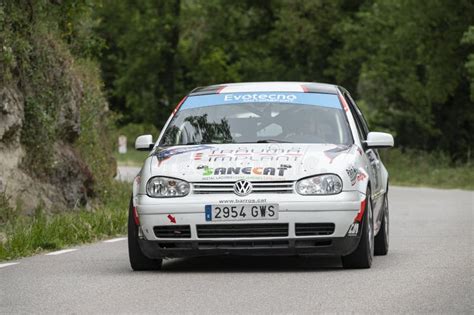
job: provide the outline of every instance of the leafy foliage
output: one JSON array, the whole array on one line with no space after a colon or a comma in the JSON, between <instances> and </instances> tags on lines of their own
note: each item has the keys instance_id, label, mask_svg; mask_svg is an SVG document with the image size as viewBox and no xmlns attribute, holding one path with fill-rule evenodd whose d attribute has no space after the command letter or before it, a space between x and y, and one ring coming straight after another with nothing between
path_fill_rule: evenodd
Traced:
<instances>
[{"instance_id":1,"label":"leafy foliage","mask_svg":"<svg viewBox=\"0 0 474 315\"><path fill-rule=\"evenodd\" d=\"M112 108L124 114L121 123L146 122L161 127L173 107L180 97L196 86L226 82L288 80L325 82L341 84L350 90L366 109L373 128L393 131L397 136L397 143L403 148L446 151L455 160L468 160L473 143L473 115L469 84L473 85L474 64L472 50L473 40L472 32L474 5L470 0L448 1L344 0L330 1L316 0L232 1L228 0L122 1L103 0L96 13L99 21L97 33L105 39L107 48L103 52L101 63Z\"/></svg>"},{"instance_id":2,"label":"leafy foliage","mask_svg":"<svg viewBox=\"0 0 474 315\"><path fill-rule=\"evenodd\" d=\"M465 66L468 72L470 79L470 93L471 99L474 103L474 52L471 52L468 57L467 62L466 60ZM474 47L474 25L471 25L464 35L463 34L462 42L463 44L470 45L470 47Z\"/></svg>"},{"instance_id":3,"label":"leafy foliage","mask_svg":"<svg viewBox=\"0 0 474 315\"><path fill-rule=\"evenodd\" d=\"M357 78L357 94L367 103L369 111L377 112L372 122L375 126L393 130L397 136L397 141L401 146L428 150L441 149L451 153L454 158L466 159L466 153L472 146L473 121L472 104L468 98L469 93L467 84L468 80L463 66L467 57L467 50L461 44L462 35L472 21L473 4L469 1L432 1L428 2L380 0L358 12L352 20L344 23L347 31L341 34L344 44L333 61L337 62L340 57L342 67L348 64L358 64L353 73L346 74ZM350 78L339 73L345 81Z\"/></svg>"}]
</instances>

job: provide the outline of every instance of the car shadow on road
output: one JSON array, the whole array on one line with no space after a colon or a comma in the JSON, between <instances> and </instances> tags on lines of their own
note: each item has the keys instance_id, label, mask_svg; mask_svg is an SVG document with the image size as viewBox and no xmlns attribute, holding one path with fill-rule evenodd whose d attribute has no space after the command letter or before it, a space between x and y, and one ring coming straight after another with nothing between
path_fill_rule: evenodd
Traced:
<instances>
[{"instance_id":1,"label":"car shadow on road","mask_svg":"<svg viewBox=\"0 0 474 315\"><path fill-rule=\"evenodd\" d=\"M281 256L267 256L263 257L247 256L207 256L205 257L186 258L165 260L162 269L163 272L292 272L323 271L342 270L340 257L290 256L291 257Z\"/></svg>"}]
</instances>

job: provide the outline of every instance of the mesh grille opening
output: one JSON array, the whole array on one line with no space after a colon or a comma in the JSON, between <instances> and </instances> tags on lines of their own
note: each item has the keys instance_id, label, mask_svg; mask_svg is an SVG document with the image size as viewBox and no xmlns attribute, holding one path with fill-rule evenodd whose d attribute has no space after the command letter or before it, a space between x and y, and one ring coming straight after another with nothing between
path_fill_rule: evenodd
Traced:
<instances>
[{"instance_id":1,"label":"mesh grille opening","mask_svg":"<svg viewBox=\"0 0 474 315\"><path fill-rule=\"evenodd\" d=\"M271 224L267 224L217 224L197 225L197 233L199 238L240 238L267 237L284 237L288 236L288 223L275 223Z\"/></svg>"},{"instance_id":2,"label":"mesh grille opening","mask_svg":"<svg viewBox=\"0 0 474 315\"><path fill-rule=\"evenodd\" d=\"M154 230L155 236L158 238L189 238L191 237L190 226L188 225L169 225L165 226L155 226L153 230Z\"/></svg>"},{"instance_id":3,"label":"mesh grille opening","mask_svg":"<svg viewBox=\"0 0 474 315\"><path fill-rule=\"evenodd\" d=\"M335 224L333 223L296 223L295 226L295 232L296 236L311 236L326 235L330 235L334 233L335 228Z\"/></svg>"}]
</instances>

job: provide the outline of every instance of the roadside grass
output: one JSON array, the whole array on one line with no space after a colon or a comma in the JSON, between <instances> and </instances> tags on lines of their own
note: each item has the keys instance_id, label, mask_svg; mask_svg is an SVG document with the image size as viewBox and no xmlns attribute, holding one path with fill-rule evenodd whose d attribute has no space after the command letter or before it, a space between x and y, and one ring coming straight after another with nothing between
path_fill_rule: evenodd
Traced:
<instances>
[{"instance_id":1,"label":"roadside grass","mask_svg":"<svg viewBox=\"0 0 474 315\"><path fill-rule=\"evenodd\" d=\"M141 167L142 166L144 161L147 157L149 153L150 152L142 151L138 151L133 148L127 148L127 153L123 154L121 154L117 152L113 153L117 161L118 165L125 166L137 166Z\"/></svg>"},{"instance_id":2,"label":"roadside grass","mask_svg":"<svg viewBox=\"0 0 474 315\"><path fill-rule=\"evenodd\" d=\"M130 183L114 182L104 201L92 209L81 209L47 215L41 208L36 209L35 214L31 216L14 216L15 211L5 203L0 203L0 211L7 220L0 224L0 261L14 259L39 253L45 251L57 250L69 246L87 243L113 236L124 235L126 231L126 226L130 193Z\"/></svg>"},{"instance_id":3,"label":"roadside grass","mask_svg":"<svg viewBox=\"0 0 474 315\"><path fill-rule=\"evenodd\" d=\"M410 150L403 152L399 149L380 150L383 162L387 168L389 173L391 185L441 188L474 190L474 165L464 164L454 165L447 156L441 153L429 153L421 151L412 151Z\"/></svg>"}]
</instances>

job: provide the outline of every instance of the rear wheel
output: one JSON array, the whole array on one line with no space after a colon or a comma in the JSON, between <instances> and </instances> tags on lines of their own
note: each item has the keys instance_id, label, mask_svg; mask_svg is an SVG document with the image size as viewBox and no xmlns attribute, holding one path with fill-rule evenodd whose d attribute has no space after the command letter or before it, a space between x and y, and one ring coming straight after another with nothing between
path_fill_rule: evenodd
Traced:
<instances>
[{"instance_id":1,"label":"rear wheel","mask_svg":"<svg viewBox=\"0 0 474 315\"><path fill-rule=\"evenodd\" d=\"M155 270L160 270L162 265L162 259L158 259L154 260L147 257L142 252L138 242L138 233L139 227L135 223L133 211L133 205L131 200L130 202L129 210L128 227L128 242L129 258L131 267L134 271Z\"/></svg>"},{"instance_id":2,"label":"rear wheel","mask_svg":"<svg viewBox=\"0 0 474 315\"><path fill-rule=\"evenodd\" d=\"M370 191L368 191L366 196L367 200L365 208L364 215L362 221L362 232L360 241L355 251L348 255L342 257L342 263L343 267L347 269L360 268L370 268L372 263L374 250L374 239L373 220L373 216L372 205L370 195Z\"/></svg>"},{"instance_id":3,"label":"rear wheel","mask_svg":"<svg viewBox=\"0 0 474 315\"><path fill-rule=\"evenodd\" d=\"M384 199L384 207L383 211L384 211L381 225L380 230L378 234L375 238L375 255L385 255L388 253L389 245L389 212L388 197L388 193L386 193Z\"/></svg>"}]
</instances>

